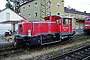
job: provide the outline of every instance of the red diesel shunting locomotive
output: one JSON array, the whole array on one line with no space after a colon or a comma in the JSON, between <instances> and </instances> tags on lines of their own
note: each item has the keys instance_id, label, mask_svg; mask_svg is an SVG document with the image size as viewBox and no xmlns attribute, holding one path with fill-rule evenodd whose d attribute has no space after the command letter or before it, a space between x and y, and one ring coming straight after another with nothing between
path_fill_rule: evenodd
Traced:
<instances>
[{"instance_id":1,"label":"red diesel shunting locomotive","mask_svg":"<svg viewBox=\"0 0 90 60\"><path fill-rule=\"evenodd\" d=\"M84 26L85 24L84 29L84 34L90 34L90 16L89 16L85 18L85 23Z\"/></svg>"},{"instance_id":2,"label":"red diesel shunting locomotive","mask_svg":"<svg viewBox=\"0 0 90 60\"><path fill-rule=\"evenodd\" d=\"M32 22L25 20L21 20L19 24L18 25L18 35L15 35L15 45L29 45L30 46L39 44L43 45L52 43L59 42L63 39L66 38L71 39L73 35L72 28L72 18L63 16L49 16L44 19L46 21L44 22L34 22L30 21Z\"/></svg>"}]
</instances>

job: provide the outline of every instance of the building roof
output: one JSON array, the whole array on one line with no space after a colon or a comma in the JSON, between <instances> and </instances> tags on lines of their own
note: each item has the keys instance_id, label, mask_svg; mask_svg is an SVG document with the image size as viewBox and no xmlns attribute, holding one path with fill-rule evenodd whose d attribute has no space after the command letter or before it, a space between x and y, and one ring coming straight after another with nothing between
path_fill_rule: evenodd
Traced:
<instances>
[{"instance_id":1,"label":"building roof","mask_svg":"<svg viewBox=\"0 0 90 60\"><path fill-rule=\"evenodd\" d=\"M9 9L15 13L19 16L23 18L24 20L25 18L24 17L17 13L13 10L9 8L4 8L6 9L1 10L1 12L7 9Z\"/></svg>"},{"instance_id":2,"label":"building roof","mask_svg":"<svg viewBox=\"0 0 90 60\"><path fill-rule=\"evenodd\" d=\"M22 6L33 1L36 1L34 0L29 0L27 1L26 1L23 3L19 5Z\"/></svg>"},{"instance_id":3,"label":"building roof","mask_svg":"<svg viewBox=\"0 0 90 60\"><path fill-rule=\"evenodd\" d=\"M76 9L70 9L66 7L64 7L64 12L69 13L77 14L90 16L90 13L86 13L86 11L83 12L75 10Z\"/></svg>"},{"instance_id":4,"label":"building roof","mask_svg":"<svg viewBox=\"0 0 90 60\"><path fill-rule=\"evenodd\" d=\"M74 17L72 17L61 15L56 15L61 17L64 18L69 18L67 19L72 18Z\"/></svg>"},{"instance_id":5,"label":"building roof","mask_svg":"<svg viewBox=\"0 0 90 60\"><path fill-rule=\"evenodd\" d=\"M2 21L4 22L0 22L0 24L7 24L5 23L10 24L15 23L16 24L20 21Z\"/></svg>"},{"instance_id":6,"label":"building roof","mask_svg":"<svg viewBox=\"0 0 90 60\"><path fill-rule=\"evenodd\" d=\"M26 20L25 18L17 13L11 9L10 8L6 8L2 10L1 11L0 13L7 9L11 10L12 11L17 15L21 17ZM10 21L6 21L0 22L1 23L16 23L20 21L14 21L8 20Z\"/></svg>"}]
</instances>

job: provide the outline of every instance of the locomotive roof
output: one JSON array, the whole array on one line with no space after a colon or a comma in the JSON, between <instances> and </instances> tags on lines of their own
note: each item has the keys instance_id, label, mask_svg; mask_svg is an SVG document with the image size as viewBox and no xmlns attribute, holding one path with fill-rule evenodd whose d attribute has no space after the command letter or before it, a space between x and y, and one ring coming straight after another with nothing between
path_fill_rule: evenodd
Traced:
<instances>
[{"instance_id":1,"label":"locomotive roof","mask_svg":"<svg viewBox=\"0 0 90 60\"><path fill-rule=\"evenodd\" d=\"M60 15L52 15L55 16L60 16L62 18L74 18L72 17ZM50 17L49 15L48 17ZM46 16L46 18L47 18L47 17Z\"/></svg>"},{"instance_id":2,"label":"locomotive roof","mask_svg":"<svg viewBox=\"0 0 90 60\"><path fill-rule=\"evenodd\" d=\"M65 18L72 19L74 17L70 17L61 15L53 15L52 17L59 16L57 17ZM45 20L51 17L49 15L48 17L43 18L45 19Z\"/></svg>"},{"instance_id":3,"label":"locomotive roof","mask_svg":"<svg viewBox=\"0 0 90 60\"><path fill-rule=\"evenodd\" d=\"M57 15L55 16L59 16L63 18L74 18L72 17L60 15Z\"/></svg>"}]
</instances>

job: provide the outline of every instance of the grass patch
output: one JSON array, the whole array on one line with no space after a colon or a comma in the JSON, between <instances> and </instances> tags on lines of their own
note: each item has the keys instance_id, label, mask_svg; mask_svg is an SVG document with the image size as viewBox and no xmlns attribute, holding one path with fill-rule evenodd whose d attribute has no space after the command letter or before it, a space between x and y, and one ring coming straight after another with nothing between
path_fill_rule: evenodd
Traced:
<instances>
[{"instance_id":1,"label":"grass patch","mask_svg":"<svg viewBox=\"0 0 90 60\"><path fill-rule=\"evenodd\" d=\"M87 35L83 34L78 34L76 35L72 36L74 37L85 37Z\"/></svg>"},{"instance_id":2,"label":"grass patch","mask_svg":"<svg viewBox=\"0 0 90 60\"><path fill-rule=\"evenodd\" d=\"M89 41L85 43L90 43L90 41Z\"/></svg>"},{"instance_id":3,"label":"grass patch","mask_svg":"<svg viewBox=\"0 0 90 60\"><path fill-rule=\"evenodd\" d=\"M10 46L6 46L0 47L0 51L2 49L12 48L14 46L12 45L8 45Z\"/></svg>"}]
</instances>

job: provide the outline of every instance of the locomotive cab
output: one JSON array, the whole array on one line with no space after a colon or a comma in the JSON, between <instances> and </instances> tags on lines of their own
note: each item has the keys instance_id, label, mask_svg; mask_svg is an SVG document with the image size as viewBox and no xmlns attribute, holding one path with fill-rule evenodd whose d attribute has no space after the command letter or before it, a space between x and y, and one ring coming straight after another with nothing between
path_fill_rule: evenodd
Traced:
<instances>
[{"instance_id":1,"label":"locomotive cab","mask_svg":"<svg viewBox=\"0 0 90 60\"><path fill-rule=\"evenodd\" d=\"M72 17L70 17L62 16L62 20L61 23L62 21L61 26L61 30L60 28L61 32L61 39L68 38L68 39L72 38L73 34L72 29Z\"/></svg>"}]
</instances>

